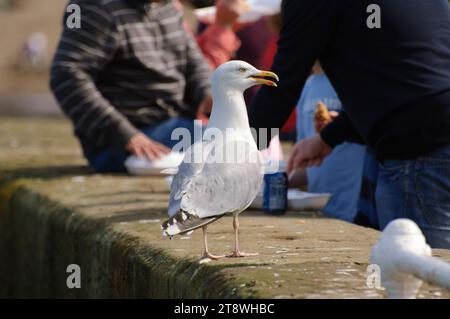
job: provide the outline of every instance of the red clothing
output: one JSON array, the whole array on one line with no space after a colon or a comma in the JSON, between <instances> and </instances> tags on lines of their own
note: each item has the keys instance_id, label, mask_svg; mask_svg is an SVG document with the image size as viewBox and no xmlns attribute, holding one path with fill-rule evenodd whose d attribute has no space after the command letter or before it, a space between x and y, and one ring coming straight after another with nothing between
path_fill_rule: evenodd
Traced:
<instances>
[{"instance_id":1,"label":"red clothing","mask_svg":"<svg viewBox=\"0 0 450 319\"><path fill-rule=\"evenodd\" d=\"M209 64L212 69L216 69L220 65L230 60L236 51L240 46L240 41L232 30L215 24L210 24L203 32L196 36L197 43L202 52L204 57L207 59ZM201 120L205 126L207 125L208 119L205 115L199 112L197 115L197 119Z\"/></svg>"},{"instance_id":2,"label":"red clothing","mask_svg":"<svg viewBox=\"0 0 450 319\"><path fill-rule=\"evenodd\" d=\"M214 24L213 24L208 27L202 33L197 36L197 42L204 55L208 60L210 66L214 69L220 65L230 60L231 58L241 45L241 43L235 34L231 29Z\"/></svg>"}]
</instances>

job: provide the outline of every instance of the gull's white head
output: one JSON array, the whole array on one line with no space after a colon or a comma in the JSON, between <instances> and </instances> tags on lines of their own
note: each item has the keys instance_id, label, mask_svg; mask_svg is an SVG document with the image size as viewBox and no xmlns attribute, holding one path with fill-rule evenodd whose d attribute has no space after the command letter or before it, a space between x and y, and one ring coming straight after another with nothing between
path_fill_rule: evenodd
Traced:
<instances>
[{"instance_id":1,"label":"gull's white head","mask_svg":"<svg viewBox=\"0 0 450 319\"><path fill-rule=\"evenodd\" d=\"M270 78L279 81L278 77L275 73L268 71L262 71L257 69L245 61L234 60L223 64L218 67L213 74L212 79L212 86L222 90L228 88L237 90L243 92L252 86L261 84L276 87L277 85L275 82L265 78Z\"/></svg>"}]
</instances>

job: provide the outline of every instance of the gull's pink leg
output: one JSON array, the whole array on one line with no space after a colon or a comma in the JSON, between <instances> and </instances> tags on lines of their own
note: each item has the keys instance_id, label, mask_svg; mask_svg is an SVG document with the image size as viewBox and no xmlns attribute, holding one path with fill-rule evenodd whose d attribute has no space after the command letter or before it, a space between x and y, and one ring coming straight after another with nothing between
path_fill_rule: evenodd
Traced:
<instances>
[{"instance_id":1,"label":"gull's pink leg","mask_svg":"<svg viewBox=\"0 0 450 319\"><path fill-rule=\"evenodd\" d=\"M206 225L202 227L203 232L204 248L204 254L199 262L202 263L208 262L212 260L217 260L226 256L221 255L219 256L210 254L208 250L207 235L207 227Z\"/></svg>"},{"instance_id":2,"label":"gull's pink leg","mask_svg":"<svg viewBox=\"0 0 450 319\"><path fill-rule=\"evenodd\" d=\"M239 246L239 223L238 216L236 213L233 218L233 226L235 233L235 249L233 253L225 257L231 257L229 258L236 257L242 257L255 256L259 254L257 253L249 253L241 252Z\"/></svg>"}]
</instances>

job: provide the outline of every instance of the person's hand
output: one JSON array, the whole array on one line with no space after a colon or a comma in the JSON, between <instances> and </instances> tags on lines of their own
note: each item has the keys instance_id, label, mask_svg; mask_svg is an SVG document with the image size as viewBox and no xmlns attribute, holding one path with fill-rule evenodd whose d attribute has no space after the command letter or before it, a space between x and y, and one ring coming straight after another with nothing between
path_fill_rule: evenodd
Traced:
<instances>
[{"instance_id":1,"label":"person's hand","mask_svg":"<svg viewBox=\"0 0 450 319\"><path fill-rule=\"evenodd\" d=\"M319 120L316 118L314 118L314 125L316 132L320 132L321 130L335 119L338 117L339 113L335 111L330 111L329 114L331 118L331 120L329 121Z\"/></svg>"},{"instance_id":2,"label":"person's hand","mask_svg":"<svg viewBox=\"0 0 450 319\"><path fill-rule=\"evenodd\" d=\"M205 98L198 108L196 118L201 121L203 125L207 125L212 109L212 100L211 96L207 96L209 97Z\"/></svg>"},{"instance_id":3,"label":"person's hand","mask_svg":"<svg viewBox=\"0 0 450 319\"><path fill-rule=\"evenodd\" d=\"M288 187L291 188L296 188L304 190L307 190L308 179L307 178L307 173L305 169L295 169L289 174L288 179Z\"/></svg>"},{"instance_id":4,"label":"person's hand","mask_svg":"<svg viewBox=\"0 0 450 319\"><path fill-rule=\"evenodd\" d=\"M317 134L312 137L307 138L297 143L294 147L293 152L289 160L287 172L289 175L293 169L305 168L311 166L320 166L325 157L331 154L332 148L325 143L321 138L319 134Z\"/></svg>"},{"instance_id":5,"label":"person's hand","mask_svg":"<svg viewBox=\"0 0 450 319\"><path fill-rule=\"evenodd\" d=\"M126 150L130 152L130 153L139 157L145 157L151 161L155 160L164 155L170 153L170 149L167 147L157 142L152 140L142 133L138 133L132 137L129 141L126 146Z\"/></svg>"},{"instance_id":6,"label":"person's hand","mask_svg":"<svg viewBox=\"0 0 450 319\"><path fill-rule=\"evenodd\" d=\"M240 16L250 10L250 6L246 2L245 0L218 0L216 3L216 12L215 23L223 27L229 28L233 26L237 21Z\"/></svg>"}]
</instances>

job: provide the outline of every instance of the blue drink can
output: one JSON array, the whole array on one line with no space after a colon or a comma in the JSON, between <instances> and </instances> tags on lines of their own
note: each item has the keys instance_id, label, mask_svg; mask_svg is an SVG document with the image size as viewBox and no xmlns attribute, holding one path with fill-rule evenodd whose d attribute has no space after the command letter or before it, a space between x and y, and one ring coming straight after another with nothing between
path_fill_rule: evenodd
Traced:
<instances>
[{"instance_id":1,"label":"blue drink can","mask_svg":"<svg viewBox=\"0 0 450 319\"><path fill-rule=\"evenodd\" d=\"M288 202L287 198L288 184L288 178L286 172L275 172L277 173L265 174L264 177L263 208L266 213L278 215L284 214L287 210Z\"/></svg>"}]
</instances>

